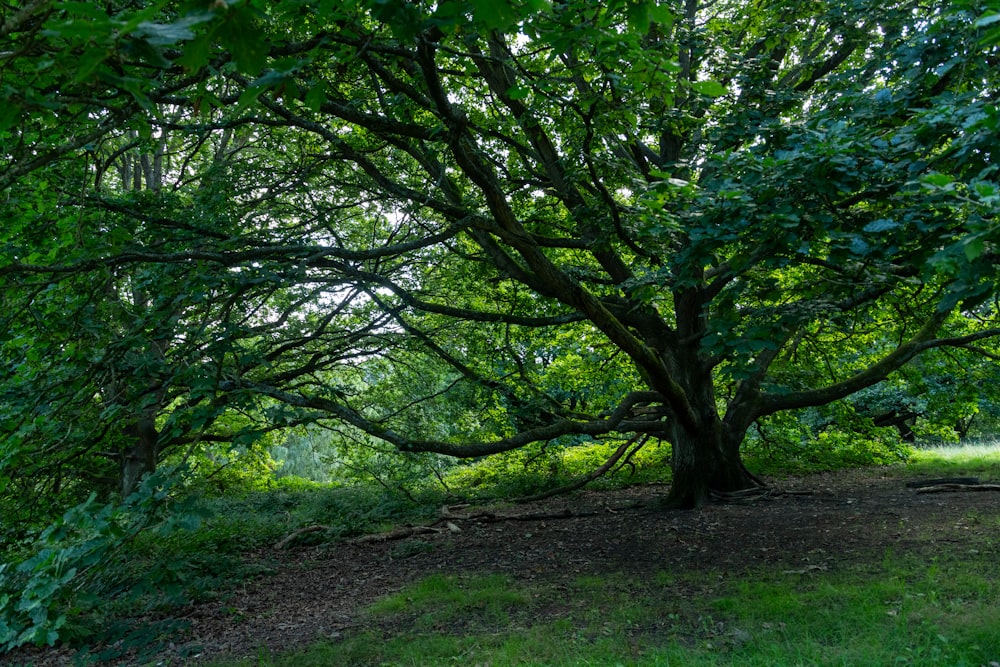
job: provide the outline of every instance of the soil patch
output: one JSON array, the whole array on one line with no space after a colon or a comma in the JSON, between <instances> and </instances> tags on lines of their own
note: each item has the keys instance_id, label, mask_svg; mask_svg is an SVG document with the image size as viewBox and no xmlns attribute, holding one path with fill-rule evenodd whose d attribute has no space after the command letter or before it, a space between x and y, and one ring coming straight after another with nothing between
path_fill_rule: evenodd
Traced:
<instances>
[{"instance_id":1,"label":"soil patch","mask_svg":"<svg viewBox=\"0 0 1000 667\"><path fill-rule=\"evenodd\" d=\"M567 517L528 521L453 520L455 529L384 542L354 543L344 542L247 554L248 559L276 561L275 573L244 584L217 600L180 609L177 618L188 625L156 660L157 665L193 664L225 655L252 656L263 650L279 652L323 638L336 638L364 622L363 610L375 600L430 574L506 574L516 581L557 584L584 576L623 575L641 580L663 572L707 572L736 575L766 566L796 571L824 570L881 557L886 551L932 558L944 552L963 553L984 540L978 525L996 526L1000 511L1000 492L919 493L905 485L909 478L899 467L836 472L783 480L777 486L788 493L746 502L712 505L697 511L662 511L655 506L667 489L654 485L611 491L587 491L496 512L569 513ZM71 652L50 650L6 656L7 664L68 665L74 661Z\"/></svg>"}]
</instances>

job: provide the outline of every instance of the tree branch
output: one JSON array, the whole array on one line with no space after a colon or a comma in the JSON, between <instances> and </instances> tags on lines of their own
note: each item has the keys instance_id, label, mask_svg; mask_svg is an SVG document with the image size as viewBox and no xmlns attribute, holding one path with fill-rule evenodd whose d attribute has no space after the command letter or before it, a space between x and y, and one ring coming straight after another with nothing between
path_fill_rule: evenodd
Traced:
<instances>
[{"instance_id":1,"label":"tree branch","mask_svg":"<svg viewBox=\"0 0 1000 667\"><path fill-rule=\"evenodd\" d=\"M1000 328L995 328L964 336L935 339L934 335L951 312L936 312L917 333L913 338L897 347L893 352L866 369L845 380L825 387L779 395L774 394L763 396L757 416L765 416L781 410L794 409L823 405L848 396L860 390L878 383L921 353L927 350L940 347L963 347L980 340L1000 336Z\"/></svg>"},{"instance_id":2,"label":"tree branch","mask_svg":"<svg viewBox=\"0 0 1000 667\"><path fill-rule=\"evenodd\" d=\"M244 381L223 382L222 389L228 391L243 389L273 398L286 404L316 411L343 421L406 452L430 452L460 458L471 458L492 455L520 448L534 442L543 442L567 435L586 435L597 436L617 432L663 433L663 422L628 419L634 407L641 403L662 401L662 396L656 392L635 392L628 394L607 418L580 422L562 419L552 424L525 430L513 436L485 442L453 443L444 441L411 439L375 423L343 403L322 396L301 396L266 384Z\"/></svg>"}]
</instances>

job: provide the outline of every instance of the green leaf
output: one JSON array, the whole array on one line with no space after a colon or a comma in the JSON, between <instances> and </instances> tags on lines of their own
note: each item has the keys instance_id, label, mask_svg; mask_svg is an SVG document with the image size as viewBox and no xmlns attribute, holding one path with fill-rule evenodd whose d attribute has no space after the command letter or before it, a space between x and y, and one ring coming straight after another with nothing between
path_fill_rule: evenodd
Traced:
<instances>
[{"instance_id":1,"label":"green leaf","mask_svg":"<svg viewBox=\"0 0 1000 667\"><path fill-rule=\"evenodd\" d=\"M867 256L871 251L871 246L861 237L853 234L851 238L850 248L852 253L859 256Z\"/></svg>"},{"instance_id":2,"label":"green leaf","mask_svg":"<svg viewBox=\"0 0 1000 667\"><path fill-rule=\"evenodd\" d=\"M89 79L94 72L112 53L106 48L97 47L86 50L79 58L76 65L76 73L73 80L74 83L80 83Z\"/></svg>"},{"instance_id":3,"label":"green leaf","mask_svg":"<svg viewBox=\"0 0 1000 667\"><path fill-rule=\"evenodd\" d=\"M475 19L490 29L507 30L519 19L518 13L511 4L510 0L471 0Z\"/></svg>"},{"instance_id":4,"label":"green leaf","mask_svg":"<svg viewBox=\"0 0 1000 667\"><path fill-rule=\"evenodd\" d=\"M237 109L241 110L246 109L254 105L257 99L265 90L265 88L261 86L250 86L243 91L240 96L237 105Z\"/></svg>"},{"instance_id":5,"label":"green leaf","mask_svg":"<svg viewBox=\"0 0 1000 667\"><path fill-rule=\"evenodd\" d=\"M701 94L711 97L720 97L725 95L728 93L728 89L720 83L710 80L693 82L692 89Z\"/></svg>"},{"instance_id":6,"label":"green leaf","mask_svg":"<svg viewBox=\"0 0 1000 667\"><path fill-rule=\"evenodd\" d=\"M20 106L8 99L4 104L0 105L0 133L15 125L16 121L20 117L22 110Z\"/></svg>"},{"instance_id":7,"label":"green leaf","mask_svg":"<svg viewBox=\"0 0 1000 667\"><path fill-rule=\"evenodd\" d=\"M143 39L127 39L122 41L123 48L130 58L141 60L154 66L163 69L168 68L171 63L164 56L160 48Z\"/></svg>"},{"instance_id":8,"label":"green leaf","mask_svg":"<svg viewBox=\"0 0 1000 667\"><path fill-rule=\"evenodd\" d=\"M68 1L58 3L57 8L69 14L73 14L85 17L95 21L107 21L109 17L105 10L100 3L87 2L81 1Z\"/></svg>"},{"instance_id":9,"label":"green leaf","mask_svg":"<svg viewBox=\"0 0 1000 667\"><path fill-rule=\"evenodd\" d=\"M196 35L193 28L198 25L212 21L216 18L216 13L210 9L186 14L172 23L158 23L150 21L140 22L135 28L134 33L153 46L172 46L181 42L195 39Z\"/></svg>"},{"instance_id":10,"label":"green leaf","mask_svg":"<svg viewBox=\"0 0 1000 667\"><path fill-rule=\"evenodd\" d=\"M207 65L210 59L214 36L212 32L207 32L196 37L185 44L182 55L176 59L176 62L184 67L189 71L196 71Z\"/></svg>"},{"instance_id":11,"label":"green leaf","mask_svg":"<svg viewBox=\"0 0 1000 667\"><path fill-rule=\"evenodd\" d=\"M867 224L862 230L869 233L876 233L886 231L897 228L901 225L897 222L890 219L878 219Z\"/></svg>"},{"instance_id":12,"label":"green leaf","mask_svg":"<svg viewBox=\"0 0 1000 667\"><path fill-rule=\"evenodd\" d=\"M233 9L227 14L218 31L218 36L224 47L228 49L238 70L243 74L256 75L263 70L267 62L269 43L263 38L264 32L261 26L257 25L253 12L244 5Z\"/></svg>"},{"instance_id":13,"label":"green leaf","mask_svg":"<svg viewBox=\"0 0 1000 667\"><path fill-rule=\"evenodd\" d=\"M552 9L550 0L526 0L525 5L525 9L532 12L550 11Z\"/></svg>"},{"instance_id":14,"label":"green leaf","mask_svg":"<svg viewBox=\"0 0 1000 667\"><path fill-rule=\"evenodd\" d=\"M921 183L926 186L932 188L939 188L954 187L954 179L949 175L937 172L924 175L920 179Z\"/></svg>"},{"instance_id":15,"label":"green leaf","mask_svg":"<svg viewBox=\"0 0 1000 667\"><path fill-rule=\"evenodd\" d=\"M975 27L979 28L995 24L1000 22L1000 13L986 15L977 20L974 24Z\"/></svg>"},{"instance_id":16,"label":"green leaf","mask_svg":"<svg viewBox=\"0 0 1000 667\"><path fill-rule=\"evenodd\" d=\"M506 91L507 96L514 100L518 100L525 99L530 93L530 89L523 87L517 86L513 86Z\"/></svg>"},{"instance_id":17,"label":"green leaf","mask_svg":"<svg viewBox=\"0 0 1000 667\"><path fill-rule=\"evenodd\" d=\"M979 258L983 254L985 245L984 240L982 237L975 236L968 239L964 242L964 252L966 257L969 262L972 262Z\"/></svg>"},{"instance_id":18,"label":"green leaf","mask_svg":"<svg viewBox=\"0 0 1000 667\"><path fill-rule=\"evenodd\" d=\"M675 15L671 7L665 5L655 4L650 9L650 19L661 26L665 31L669 31L675 20Z\"/></svg>"},{"instance_id":19,"label":"green leaf","mask_svg":"<svg viewBox=\"0 0 1000 667\"><path fill-rule=\"evenodd\" d=\"M323 103L327 101L327 97L324 84L320 81L309 87L303 101L306 107L315 113L319 112Z\"/></svg>"},{"instance_id":20,"label":"green leaf","mask_svg":"<svg viewBox=\"0 0 1000 667\"><path fill-rule=\"evenodd\" d=\"M631 5L628 10L627 17L629 27L637 33L644 34L649 31L651 19L649 3L642 1Z\"/></svg>"},{"instance_id":21,"label":"green leaf","mask_svg":"<svg viewBox=\"0 0 1000 667\"><path fill-rule=\"evenodd\" d=\"M992 200L1000 196L1000 188L993 184L985 181L979 181L973 184L973 189L980 198L986 200Z\"/></svg>"}]
</instances>

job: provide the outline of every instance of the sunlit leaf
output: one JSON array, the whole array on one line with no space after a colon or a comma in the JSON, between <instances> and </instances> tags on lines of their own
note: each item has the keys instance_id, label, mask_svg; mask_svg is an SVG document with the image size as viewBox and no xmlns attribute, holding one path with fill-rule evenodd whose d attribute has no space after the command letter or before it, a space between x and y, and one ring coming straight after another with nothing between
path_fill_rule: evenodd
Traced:
<instances>
[{"instance_id":1,"label":"sunlit leaf","mask_svg":"<svg viewBox=\"0 0 1000 667\"><path fill-rule=\"evenodd\" d=\"M728 93L728 89L718 82L710 80L692 82L692 88L699 93L711 97L718 97L726 95Z\"/></svg>"}]
</instances>

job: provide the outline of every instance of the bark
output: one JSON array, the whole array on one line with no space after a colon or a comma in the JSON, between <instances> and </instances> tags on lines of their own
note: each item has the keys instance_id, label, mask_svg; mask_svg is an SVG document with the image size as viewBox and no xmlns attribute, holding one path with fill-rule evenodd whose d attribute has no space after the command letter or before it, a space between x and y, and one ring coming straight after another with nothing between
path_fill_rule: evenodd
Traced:
<instances>
[{"instance_id":1,"label":"bark","mask_svg":"<svg viewBox=\"0 0 1000 667\"><path fill-rule=\"evenodd\" d=\"M123 497L129 496L137 487L143 476L155 472L158 458L158 443L159 435L152 417L142 416L136 422L126 430L132 441L131 445L125 449L122 456L121 487Z\"/></svg>"},{"instance_id":2,"label":"bark","mask_svg":"<svg viewBox=\"0 0 1000 667\"><path fill-rule=\"evenodd\" d=\"M693 432L678 425L671 431L672 458L671 463L673 479L669 493L665 501L667 507L678 509L693 509L701 507L709 501L713 492L730 493L761 487L760 483L744 466L740 451L742 435L731 433L716 419L714 424L705 424L703 428Z\"/></svg>"},{"instance_id":3,"label":"bark","mask_svg":"<svg viewBox=\"0 0 1000 667\"><path fill-rule=\"evenodd\" d=\"M657 346L657 357L662 360L660 369L647 365L647 373L655 381L659 374L668 374L680 388L689 408L686 420L675 413L668 418L667 439L671 445L672 484L665 502L667 507L682 509L698 508L708 502L713 492L731 493L753 488L760 485L743 465L740 450L744 435L755 417L753 413L759 401L756 390L748 390L739 398L732 401L727 409L727 420L723 421L719 414L712 361L701 357L700 341L707 332L706 306L709 294L703 285L704 275L697 275L701 286L680 288L674 291L674 304L676 316L676 336L672 339L656 335L656 331L647 331L644 338Z\"/></svg>"}]
</instances>

